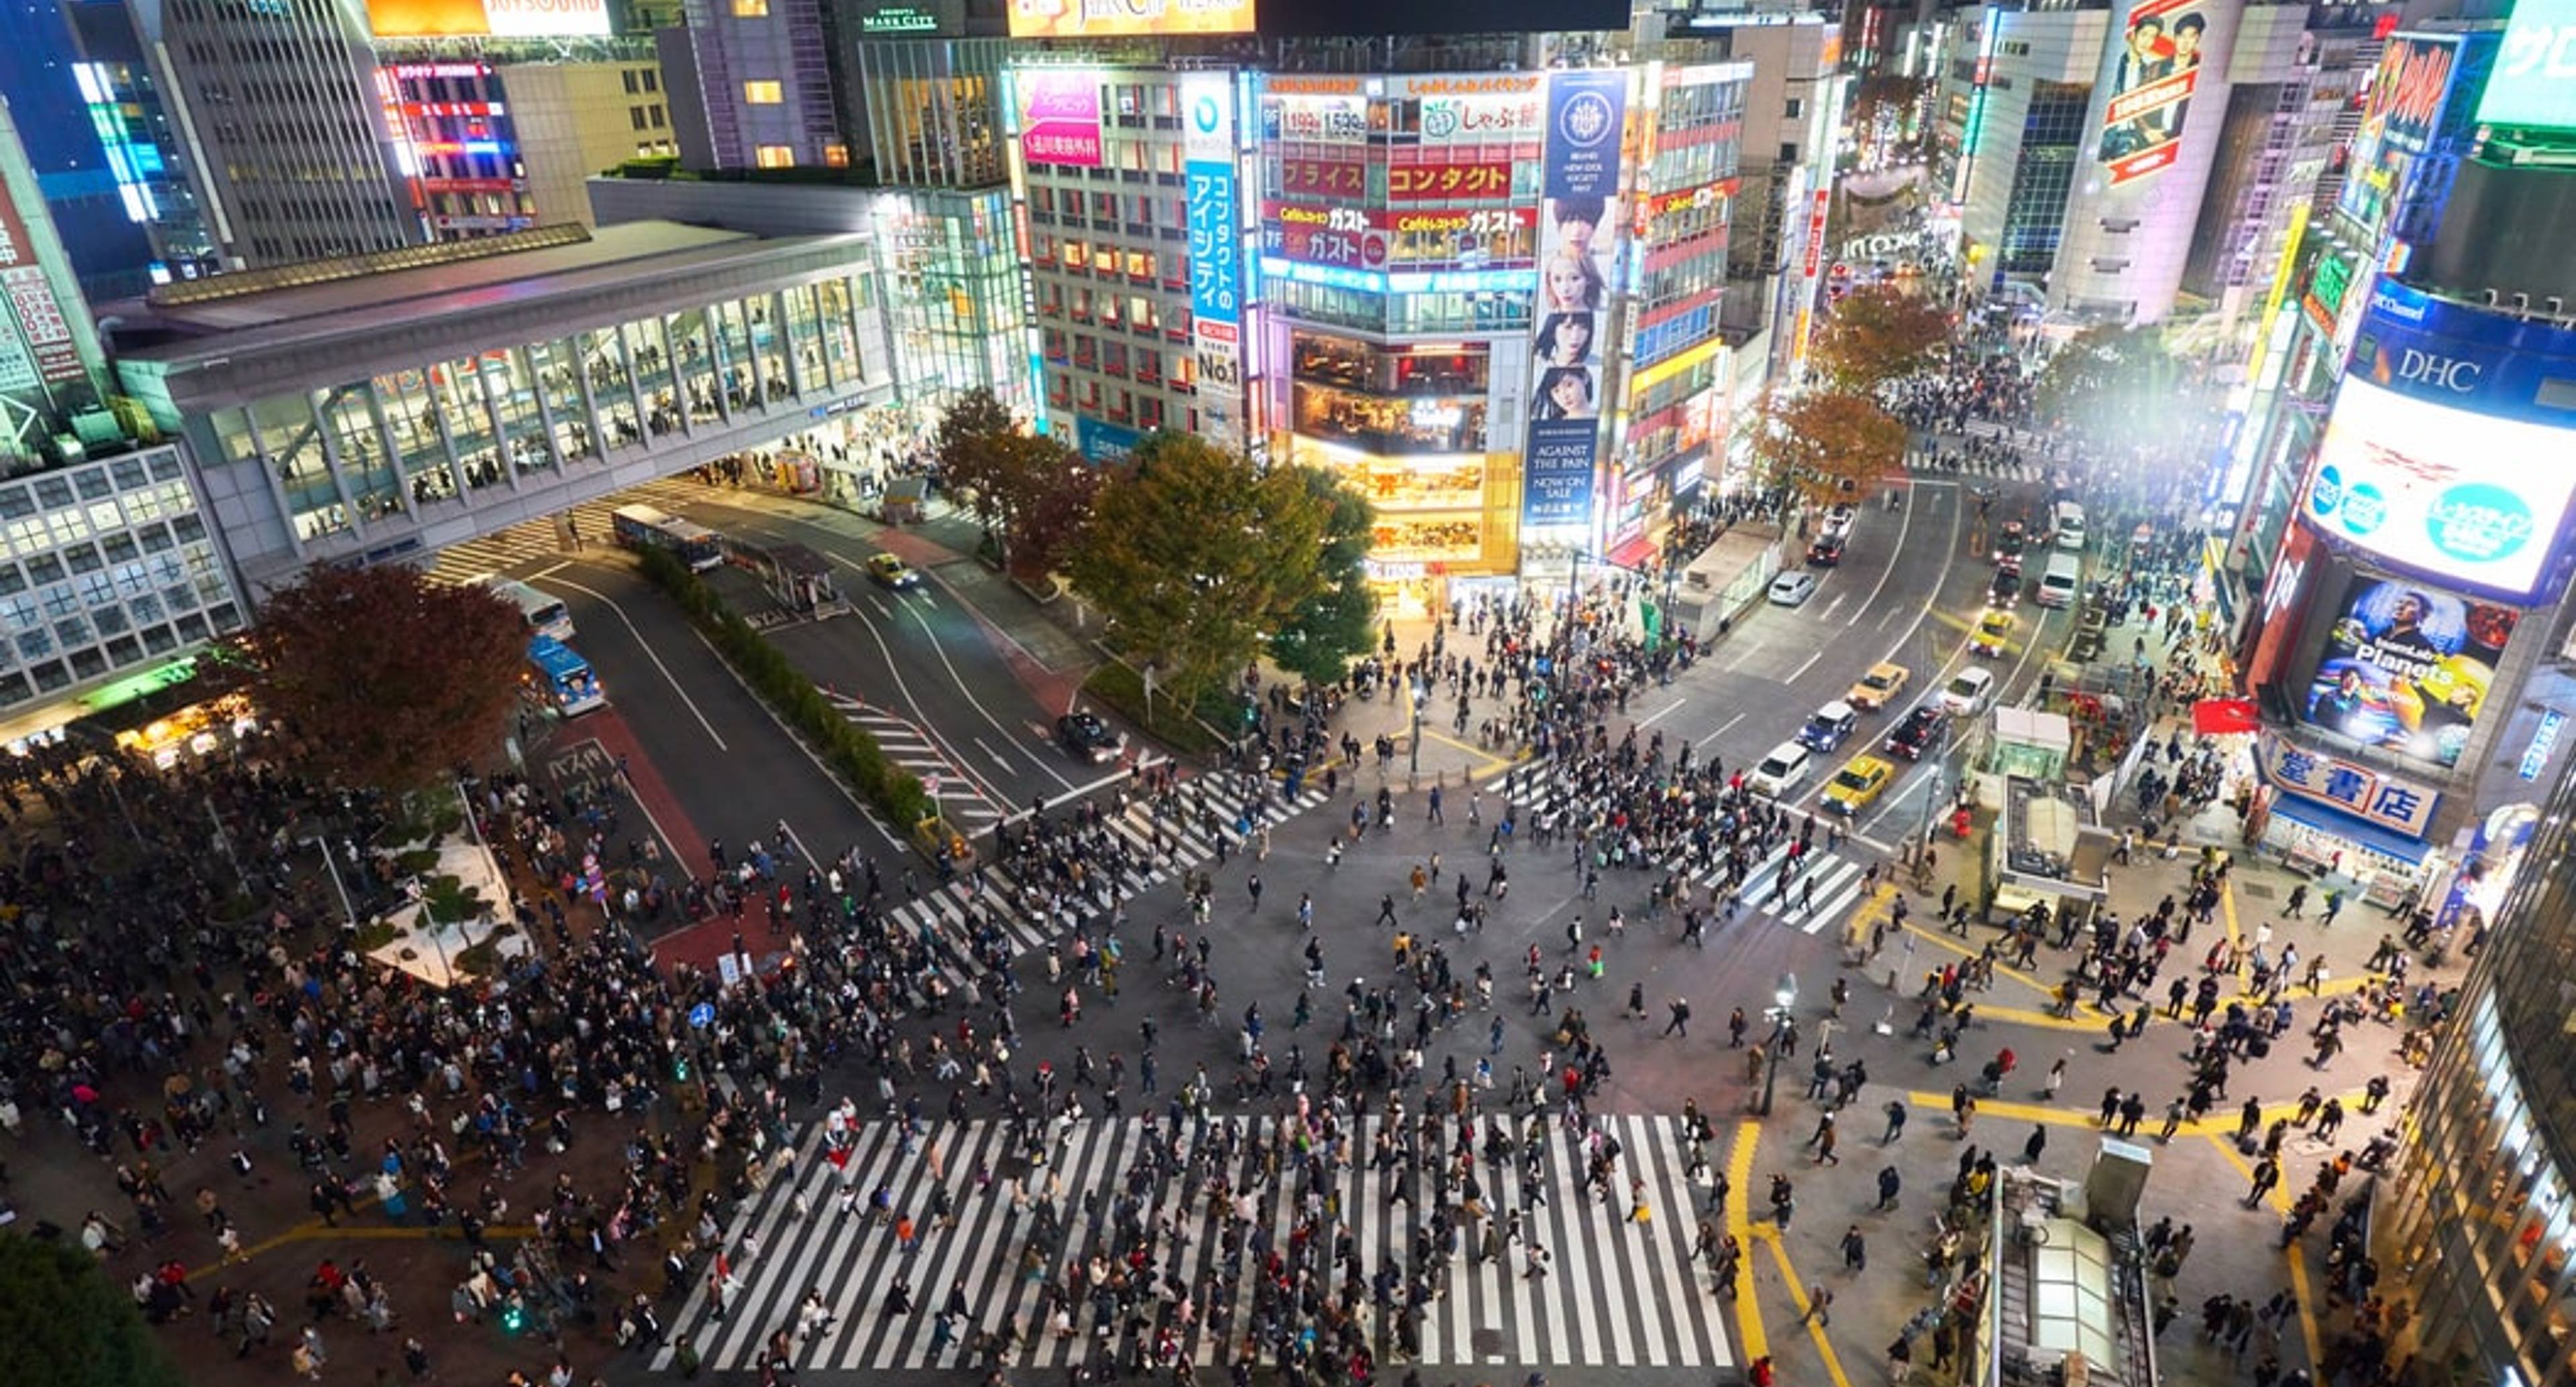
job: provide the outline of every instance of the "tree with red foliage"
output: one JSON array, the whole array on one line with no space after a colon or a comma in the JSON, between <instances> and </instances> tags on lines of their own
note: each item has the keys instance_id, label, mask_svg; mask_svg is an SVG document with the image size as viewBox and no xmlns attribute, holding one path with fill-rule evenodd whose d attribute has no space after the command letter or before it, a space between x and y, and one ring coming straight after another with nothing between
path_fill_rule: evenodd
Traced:
<instances>
[{"instance_id":1,"label":"tree with red foliage","mask_svg":"<svg viewBox=\"0 0 2576 1387\"><path fill-rule=\"evenodd\" d=\"M406 793L422 789L493 751L517 702L530 637L519 609L482 586L444 587L408 565L388 564L362 568L318 564L269 597L253 626L231 640L230 651L249 668L248 687L263 715L280 723L302 747L303 770L333 784Z\"/></svg>"}]
</instances>

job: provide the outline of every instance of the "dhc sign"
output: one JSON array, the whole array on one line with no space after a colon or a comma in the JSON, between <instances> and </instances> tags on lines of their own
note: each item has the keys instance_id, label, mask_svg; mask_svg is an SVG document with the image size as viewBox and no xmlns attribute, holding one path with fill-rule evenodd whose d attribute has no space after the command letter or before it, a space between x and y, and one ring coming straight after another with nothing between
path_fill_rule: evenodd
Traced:
<instances>
[{"instance_id":1,"label":"dhc sign","mask_svg":"<svg viewBox=\"0 0 2576 1387\"><path fill-rule=\"evenodd\" d=\"M2398 352L2394 375L2397 379L2432 386L2454 394L2474 393L2485 371L2484 363L2475 360L2433 353L2407 346Z\"/></svg>"}]
</instances>

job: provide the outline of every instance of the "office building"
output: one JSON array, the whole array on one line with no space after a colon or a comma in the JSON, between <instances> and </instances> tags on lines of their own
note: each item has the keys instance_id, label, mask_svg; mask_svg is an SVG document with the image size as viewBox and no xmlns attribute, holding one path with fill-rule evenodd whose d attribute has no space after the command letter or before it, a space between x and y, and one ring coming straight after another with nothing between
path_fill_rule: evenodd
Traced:
<instances>
[{"instance_id":1,"label":"office building","mask_svg":"<svg viewBox=\"0 0 2576 1387\"><path fill-rule=\"evenodd\" d=\"M157 87L195 160L220 256L228 263L254 267L394 249L426 240L428 227L406 188L393 130L387 128L363 14L354 0L264 0L256 5L219 0L129 0Z\"/></svg>"},{"instance_id":2,"label":"office building","mask_svg":"<svg viewBox=\"0 0 2576 1387\"><path fill-rule=\"evenodd\" d=\"M400 130L399 158L410 194L438 240L485 235L559 222L590 222L586 183L592 175L630 160L673 159L677 150L658 62L642 44L605 40L572 57L539 56L516 45L479 45L479 54L448 54L423 44L384 45L380 73L386 120Z\"/></svg>"},{"instance_id":3,"label":"office building","mask_svg":"<svg viewBox=\"0 0 2576 1387\"><path fill-rule=\"evenodd\" d=\"M845 168L851 163L852 138L840 129L823 0L685 0L685 25L660 35L666 83L682 105L674 123L682 165L692 169Z\"/></svg>"}]
</instances>

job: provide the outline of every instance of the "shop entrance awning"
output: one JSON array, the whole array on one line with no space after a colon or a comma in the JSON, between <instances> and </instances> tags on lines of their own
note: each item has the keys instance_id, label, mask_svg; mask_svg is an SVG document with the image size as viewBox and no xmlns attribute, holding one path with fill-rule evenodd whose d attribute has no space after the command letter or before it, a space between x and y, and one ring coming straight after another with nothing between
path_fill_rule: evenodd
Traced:
<instances>
[{"instance_id":1,"label":"shop entrance awning","mask_svg":"<svg viewBox=\"0 0 2576 1387\"><path fill-rule=\"evenodd\" d=\"M2295 795L2276 794L2270 812L2309 828L2352 841L2367 850L2419 866L2430 850L2427 843Z\"/></svg>"}]
</instances>

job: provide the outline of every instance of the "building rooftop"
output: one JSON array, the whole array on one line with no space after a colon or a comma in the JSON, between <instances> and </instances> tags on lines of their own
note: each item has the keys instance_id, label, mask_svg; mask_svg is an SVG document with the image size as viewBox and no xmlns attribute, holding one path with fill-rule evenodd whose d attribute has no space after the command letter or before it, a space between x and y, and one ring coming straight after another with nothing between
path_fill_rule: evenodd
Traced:
<instances>
[{"instance_id":1,"label":"building rooftop","mask_svg":"<svg viewBox=\"0 0 2576 1387\"><path fill-rule=\"evenodd\" d=\"M399 253L298 266L260 282L175 295L165 302L139 304L116 318L117 368L126 390L166 414L221 406L562 335L777 287L800 277L865 268L869 238L863 233L774 237L643 219L592 230L545 228L500 250L468 243L444 254Z\"/></svg>"},{"instance_id":2,"label":"building rooftop","mask_svg":"<svg viewBox=\"0 0 2576 1387\"><path fill-rule=\"evenodd\" d=\"M627 221L575 239L492 255L434 258L418 265L342 275L152 306L152 321L182 337L242 332L406 306L413 311L437 311L574 290L604 278L630 278L631 262L679 257L692 263L752 237L669 221ZM229 274L200 282L220 289ZM166 358L159 350L141 350L149 358Z\"/></svg>"}]
</instances>

